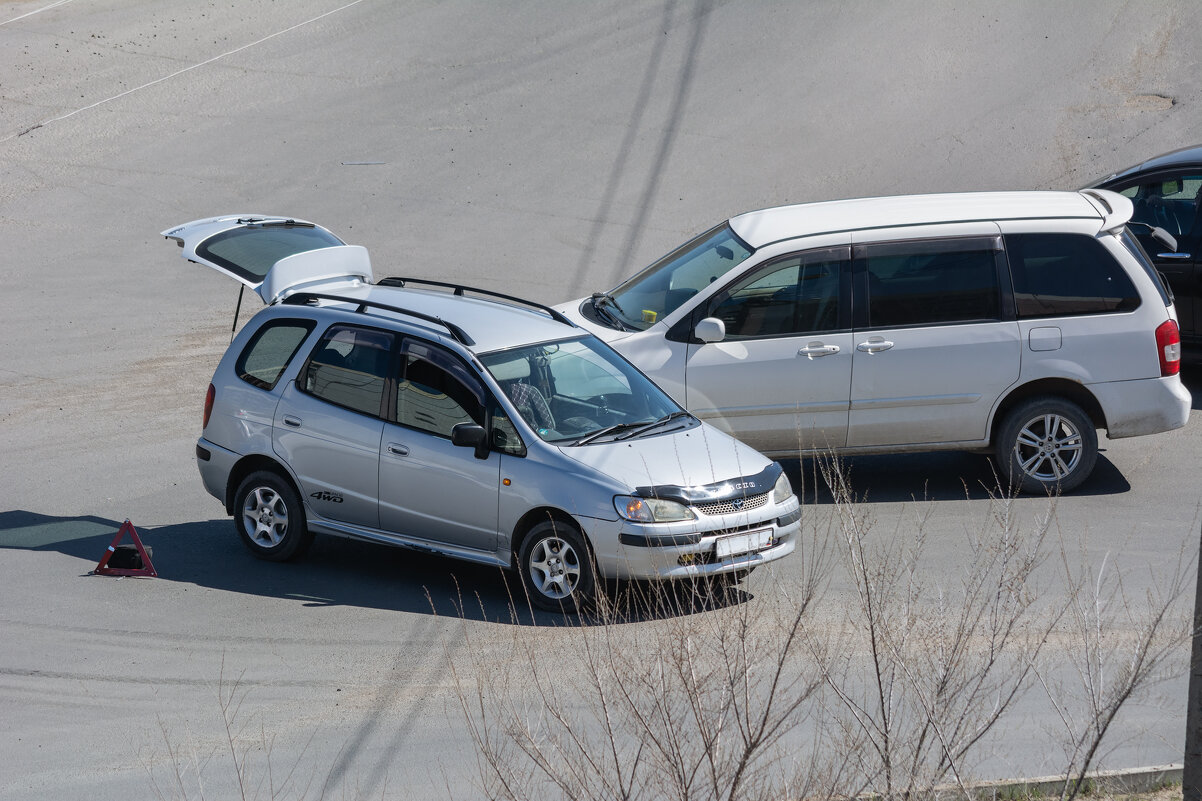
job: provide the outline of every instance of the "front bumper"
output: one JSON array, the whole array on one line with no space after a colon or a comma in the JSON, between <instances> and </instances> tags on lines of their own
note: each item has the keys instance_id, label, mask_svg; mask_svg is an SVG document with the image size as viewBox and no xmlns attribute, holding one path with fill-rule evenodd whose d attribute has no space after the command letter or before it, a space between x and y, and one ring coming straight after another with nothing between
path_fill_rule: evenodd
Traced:
<instances>
[{"instance_id":1,"label":"front bumper","mask_svg":"<svg viewBox=\"0 0 1202 801\"><path fill-rule=\"evenodd\" d=\"M785 557L795 550L801 526L799 500L794 496L780 504L773 504L752 514L739 513L716 516L701 516L696 520L667 524L638 524L622 520L611 521L594 519L584 521L600 574L607 578L630 579L690 579L746 570ZM734 553L724 553L733 547Z\"/></svg>"}]
</instances>

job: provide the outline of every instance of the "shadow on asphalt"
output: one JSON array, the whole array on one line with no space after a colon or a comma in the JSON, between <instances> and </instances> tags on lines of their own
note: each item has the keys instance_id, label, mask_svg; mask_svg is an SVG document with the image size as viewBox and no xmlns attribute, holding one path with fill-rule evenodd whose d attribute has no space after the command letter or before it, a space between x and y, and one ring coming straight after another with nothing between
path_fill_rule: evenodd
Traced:
<instances>
[{"instance_id":1,"label":"shadow on asphalt","mask_svg":"<svg viewBox=\"0 0 1202 801\"><path fill-rule=\"evenodd\" d=\"M844 456L839 459L853 498L862 503L895 503L915 501L946 501L983 500L1007 496L990 458L981 454L958 452ZM822 473L823 459L794 459L781 462L803 504L832 504L834 498ZM1071 495L1088 497L1121 494L1131 490L1129 482L1101 450L1094 471Z\"/></svg>"},{"instance_id":2,"label":"shadow on asphalt","mask_svg":"<svg viewBox=\"0 0 1202 801\"><path fill-rule=\"evenodd\" d=\"M284 564L258 560L242 545L229 519L146 528L135 527L144 544L152 548L152 561L159 579L130 579L171 581L230 592L296 600L306 607L339 606L363 607L513 625L556 626L602 623L596 613L577 618L530 609L517 576L508 571L389 546L318 535L306 555ZM83 560L80 576L89 580L116 580L90 574L119 530L121 522L92 516L57 517L18 510L0 512L0 548L57 552ZM750 599L751 595L741 589L704 592L686 582L664 587L642 582L625 582L609 590L617 608L629 610L609 616L608 622L621 624L692 614Z\"/></svg>"}]
</instances>

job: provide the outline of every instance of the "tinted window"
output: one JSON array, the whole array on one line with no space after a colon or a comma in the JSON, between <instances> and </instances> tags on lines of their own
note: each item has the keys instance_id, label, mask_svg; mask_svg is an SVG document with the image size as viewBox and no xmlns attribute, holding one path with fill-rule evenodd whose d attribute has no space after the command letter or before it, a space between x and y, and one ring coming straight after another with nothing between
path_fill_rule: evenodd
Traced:
<instances>
[{"instance_id":1,"label":"tinted window","mask_svg":"<svg viewBox=\"0 0 1202 801\"><path fill-rule=\"evenodd\" d=\"M420 342L407 342L403 355L398 385L396 417L398 423L441 436L450 437L452 428L459 423L484 423L483 391L480 384L459 360L446 352Z\"/></svg>"},{"instance_id":2,"label":"tinted window","mask_svg":"<svg viewBox=\"0 0 1202 801\"><path fill-rule=\"evenodd\" d=\"M199 255L253 282L260 282L276 262L291 255L317 249L342 245L342 241L327 232L309 225L292 225L270 224L232 229L216 235L203 242L196 250Z\"/></svg>"},{"instance_id":3,"label":"tinted window","mask_svg":"<svg viewBox=\"0 0 1202 801\"><path fill-rule=\"evenodd\" d=\"M709 315L724 321L727 339L761 338L832 330L838 326L841 260L829 253L822 256L791 257L762 269L735 285L734 289L712 306Z\"/></svg>"},{"instance_id":4,"label":"tinted window","mask_svg":"<svg viewBox=\"0 0 1202 801\"><path fill-rule=\"evenodd\" d=\"M908 326L1001 319L997 267L998 240L992 237L883 244L862 248L867 277L870 327Z\"/></svg>"},{"instance_id":5,"label":"tinted window","mask_svg":"<svg viewBox=\"0 0 1202 801\"><path fill-rule=\"evenodd\" d=\"M1138 239L1129 228L1124 227L1121 234L1120 240L1125 247L1139 263L1144 271L1152 281L1165 305L1168 306L1172 301L1164 282L1147 253L1142 246Z\"/></svg>"},{"instance_id":6,"label":"tinted window","mask_svg":"<svg viewBox=\"0 0 1202 801\"><path fill-rule=\"evenodd\" d=\"M1135 309L1139 304L1139 296L1125 272L1100 242L1089 236L1074 234L1018 234L1005 237L1014 286L1015 301L1019 317L1042 317L1125 311Z\"/></svg>"},{"instance_id":7,"label":"tinted window","mask_svg":"<svg viewBox=\"0 0 1202 801\"><path fill-rule=\"evenodd\" d=\"M302 389L320 398L343 407L375 416L380 414L393 339L393 335L382 331L345 326L333 326L322 339L306 367Z\"/></svg>"},{"instance_id":8,"label":"tinted window","mask_svg":"<svg viewBox=\"0 0 1202 801\"><path fill-rule=\"evenodd\" d=\"M272 389L315 324L311 321L291 320L279 320L265 324L254 336L240 355L235 367L237 375L244 381L266 390Z\"/></svg>"}]
</instances>

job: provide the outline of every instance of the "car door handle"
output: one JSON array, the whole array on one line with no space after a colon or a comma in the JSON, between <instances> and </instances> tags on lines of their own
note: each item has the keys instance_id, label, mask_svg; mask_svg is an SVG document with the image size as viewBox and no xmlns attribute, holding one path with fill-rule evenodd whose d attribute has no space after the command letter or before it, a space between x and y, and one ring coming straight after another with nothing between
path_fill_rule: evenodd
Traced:
<instances>
[{"instance_id":1,"label":"car door handle","mask_svg":"<svg viewBox=\"0 0 1202 801\"><path fill-rule=\"evenodd\" d=\"M1188 260L1192 258L1191 253L1174 252L1158 253L1156 258L1170 260Z\"/></svg>"},{"instance_id":2,"label":"car door handle","mask_svg":"<svg viewBox=\"0 0 1202 801\"><path fill-rule=\"evenodd\" d=\"M302 424L302 420L296 416L286 415L283 418L283 423L290 427L299 428Z\"/></svg>"},{"instance_id":3,"label":"car door handle","mask_svg":"<svg viewBox=\"0 0 1202 801\"><path fill-rule=\"evenodd\" d=\"M864 342L860 343L856 346L858 351L872 354L890 349L894 347L894 342L878 338L874 338Z\"/></svg>"},{"instance_id":4,"label":"car door handle","mask_svg":"<svg viewBox=\"0 0 1202 801\"><path fill-rule=\"evenodd\" d=\"M387 447L388 452L400 456L407 456L409 453L409 448L401 444L393 443L389 443Z\"/></svg>"},{"instance_id":5,"label":"car door handle","mask_svg":"<svg viewBox=\"0 0 1202 801\"><path fill-rule=\"evenodd\" d=\"M798 350L798 355L804 355L811 359L824 356L836 354L840 352L840 347L836 345L825 345L820 342L813 342Z\"/></svg>"}]
</instances>

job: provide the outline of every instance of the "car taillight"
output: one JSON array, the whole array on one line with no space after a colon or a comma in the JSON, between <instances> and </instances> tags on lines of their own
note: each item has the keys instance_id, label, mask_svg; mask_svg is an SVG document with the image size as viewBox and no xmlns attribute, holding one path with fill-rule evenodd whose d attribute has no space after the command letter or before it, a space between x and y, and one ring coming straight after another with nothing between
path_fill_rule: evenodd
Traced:
<instances>
[{"instance_id":1,"label":"car taillight","mask_svg":"<svg viewBox=\"0 0 1202 801\"><path fill-rule=\"evenodd\" d=\"M207 427L213 407L215 399L215 388L213 384L210 384L207 391L204 405L202 429Z\"/></svg>"},{"instance_id":2,"label":"car taillight","mask_svg":"<svg viewBox=\"0 0 1202 801\"><path fill-rule=\"evenodd\" d=\"M1158 326L1155 333L1162 376L1169 376L1178 374L1180 370L1181 344L1179 329L1177 323L1170 319Z\"/></svg>"}]
</instances>

